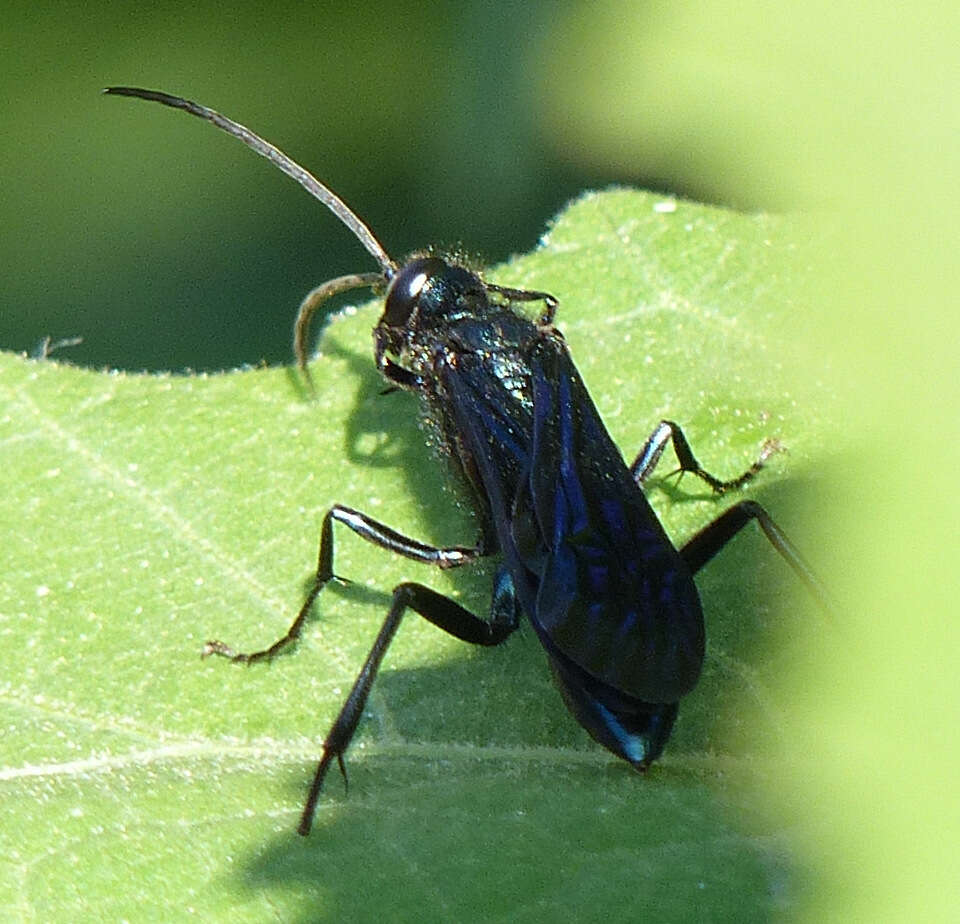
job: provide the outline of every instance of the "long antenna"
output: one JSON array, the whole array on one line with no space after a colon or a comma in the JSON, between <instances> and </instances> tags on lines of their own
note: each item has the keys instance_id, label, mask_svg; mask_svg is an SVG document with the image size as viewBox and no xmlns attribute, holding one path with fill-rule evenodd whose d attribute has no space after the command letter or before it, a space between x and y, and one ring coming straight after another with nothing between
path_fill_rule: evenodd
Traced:
<instances>
[{"instance_id":1,"label":"long antenna","mask_svg":"<svg viewBox=\"0 0 960 924\"><path fill-rule=\"evenodd\" d=\"M237 138L258 154L269 160L282 171L302 185L308 192L325 205L348 227L378 263L386 279L391 280L398 266L388 255L367 226L338 196L306 170L269 142L240 124L209 108L183 98L148 89L115 86L103 89L104 94L134 97L157 102L170 107L180 109L212 123L227 133Z\"/></svg>"}]
</instances>

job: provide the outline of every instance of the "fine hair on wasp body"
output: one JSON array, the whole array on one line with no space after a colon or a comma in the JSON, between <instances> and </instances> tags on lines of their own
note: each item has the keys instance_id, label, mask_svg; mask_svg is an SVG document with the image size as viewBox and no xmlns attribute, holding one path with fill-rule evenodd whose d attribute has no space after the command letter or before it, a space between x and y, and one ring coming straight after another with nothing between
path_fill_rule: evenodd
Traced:
<instances>
[{"instance_id":1,"label":"fine hair on wasp body","mask_svg":"<svg viewBox=\"0 0 960 924\"><path fill-rule=\"evenodd\" d=\"M610 437L554 323L558 301L549 293L494 285L458 260L421 251L400 264L392 259L362 220L331 190L259 135L203 105L153 90L111 86L105 93L151 100L209 121L279 167L331 210L374 258L380 271L346 275L319 285L304 297L294 325L294 354L309 382L305 341L311 319L321 305L341 292L366 286L384 294L383 311L373 331L374 361L389 387L418 393L444 453L464 484L480 525L474 545L439 547L420 542L350 507L335 503L322 518L316 578L288 632L262 650L246 654L220 641L208 641L202 651L246 663L268 660L297 641L317 596L334 577L334 523L345 526L367 541L414 561L449 570L497 555L489 615L482 618L421 583L403 582L394 589L390 608L351 690L327 734L297 830L309 834L324 779L334 759L346 780L344 755L354 735L380 664L408 608L442 630L468 643L492 647L508 639L525 616L543 646L561 696L575 718L596 741L641 772L660 756L669 738L681 700L697 683L705 653L704 620L693 576L752 520L821 604L827 607L827 593L792 543L760 505L747 499L733 505L679 548L673 545L644 496L643 485L671 444L682 472L699 478L718 494L738 489L755 477L778 444L768 440L749 469L732 479L720 479L701 467L679 425L662 419L628 466ZM518 308L529 301L542 306L533 318Z\"/></svg>"}]
</instances>

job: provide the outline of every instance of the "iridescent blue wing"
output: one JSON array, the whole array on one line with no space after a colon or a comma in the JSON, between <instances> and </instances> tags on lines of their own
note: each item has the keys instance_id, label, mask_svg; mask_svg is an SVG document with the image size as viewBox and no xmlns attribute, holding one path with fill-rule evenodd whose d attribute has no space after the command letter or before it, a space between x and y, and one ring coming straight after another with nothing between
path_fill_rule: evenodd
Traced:
<instances>
[{"instance_id":1,"label":"iridescent blue wing","mask_svg":"<svg viewBox=\"0 0 960 924\"><path fill-rule=\"evenodd\" d=\"M704 639L702 612L691 574L663 530L605 428L562 340L546 336L535 345L530 356L533 413L529 497L538 533L546 553L539 567L539 590L531 619L561 653L591 676L621 692L647 703L674 703L694 687L703 661Z\"/></svg>"},{"instance_id":2,"label":"iridescent blue wing","mask_svg":"<svg viewBox=\"0 0 960 924\"><path fill-rule=\"evenodd\" d=\"M446 407L452 412L456 451L466 472L484 498L519 601L551 655L564 658L598 684L591 695L612 702L618 693L646 704L674 703L695 685L703 659L704 641L702 614L692 577L660 525L607 432L561 338L537 332L525 345L515 343L508 361L478 352L462 355L438 372ZM522 376L496 373L499 364L522 372Z\"/></svg>"}]
</instances>

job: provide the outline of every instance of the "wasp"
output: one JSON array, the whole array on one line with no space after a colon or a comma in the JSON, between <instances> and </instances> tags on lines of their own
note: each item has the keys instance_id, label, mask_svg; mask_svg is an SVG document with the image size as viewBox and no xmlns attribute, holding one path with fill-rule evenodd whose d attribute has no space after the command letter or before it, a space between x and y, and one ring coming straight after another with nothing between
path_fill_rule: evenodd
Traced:
<instances>
[{"instance_id":1,"label":"wasp","mask_svg":"<svg viewBox=\"0 0 960 924\"><path fill-rule=\"evenodd\" d=\"M115 86L103 92L155 101L202 118L238 139L296 181L334 213L374 258L380 271L342 276L318 286L303 299L295 324L294 353L309 383L306 342L310 319L329 297L364 286L384 294L383 312L373 330L373 358L388 387L417 393L437 431L442 452L465 487L479 524L479 539L471 546L437 547L413 539L350 507L334 504L322 520L317 571L311 588L288 632L266 649L243 653L219 641L208 641L203 652L247 663L270 659L297 642L316 597L334 577L334 524L341 524L371 543L415 561L450 570L498 555L488 616L481 617L419 582L404 582L394 588L390 608L351 690L330 729L300 818L298 833L309 834L322 785L334 759L346 780L344 759L382 661L406 613L412 610L446 633L473 645L495 646L504 642L526 617L545 650L557 686L572 715L597 742L642 772L663 753L681 702L697 683L705 656L705 627L694 575L752 520L824 607L827 593L793 544L760 504L747 500L736 503L677 549L645 498L643 486L671 444L682 472L699 478L718 494L740 488L757 474L778 444L765 443L756 461L738 477L723 481L702 468L678 424L661 420L629 466L611 438L554 323L558 302L550 293L494 285L456 259L420 252L400 264L391 258L364 222L330 189L262 137L210 108L163 92ZM517 307L534 301L543 307L533 320Z\"/></svg>"}]
</instances>

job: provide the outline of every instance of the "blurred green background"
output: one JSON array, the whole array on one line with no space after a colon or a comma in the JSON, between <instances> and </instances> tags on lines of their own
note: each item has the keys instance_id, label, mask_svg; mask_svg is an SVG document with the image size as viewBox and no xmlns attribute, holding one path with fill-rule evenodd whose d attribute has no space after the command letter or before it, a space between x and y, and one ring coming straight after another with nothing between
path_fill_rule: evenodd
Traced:
<instances>
[{"instance_id":1,"label":"blurred green background","mask_svg":"<svg viewBox=\"0 0 960 924\"><path fill-rule=\"evenodd\" d=\"M371 2L361 4L233 4L227 16L219 4L155 4L124 10L113 5L19 4L5 5L0 76L6 103L0 263L6 268L0 313L0 345L30 352L43 336L84 338L61 357L82 364L130 369L215 369L290 358L290 326L299 301L311 287L332 276L376 268L352 236L297 186L211 126L152 105L98 96L101 86L123 84L164 89L218 109L276 143L342 195L397 257L428 244L461 245L490 263L534 247L549 218L581 190L617 183L673 190L701 200L739 198L681 156L667 162L626 142L617 150L595 143L572 95L601 45L580 41L592 17L587 7L565 2ZM617 79L603 91L609 113L625 113L634 90ZM644 10L624 8L617 16L643 26ZM747 192L739 204L764 205Z\"/></svg>"},{"instance_id":2,"label":"blurred green background","mask_svg":"<svg viewBox=\"0 0 960 924\"><path fill-rule=\"evenodd\" d=\"M960 630L957 567L960 513L951 485L960 464L956 315L960 139L960 14L953 4L790 3L470 3L275 4L234 6L6 4L0 38L0 84L3 90L0 346L28 351L44 336L85 338L64 356L75 362L131 369L214 369L289 358L290 324L300 297L319 280L372 267L359 245L294 184L209 126L147 103L98 97L99 88L112 82L163 88L204 102L257 129L324 179L362 215L395 256L428 243L462 244L493 261L532 247L550 217L581 188L621 181L747 208L803 208L821 217L823 252L797 328L796 375L827 376L838 397L832 505L820 522L838 565L830 579L841 602L841 640L817 671L784 681L797 686L796 763L772 785L771 801L803 807L791 821L806 862L810 920L952 920L959 902L954 858L960 833L956 786Z\"/></svg>"}]
</instances>

